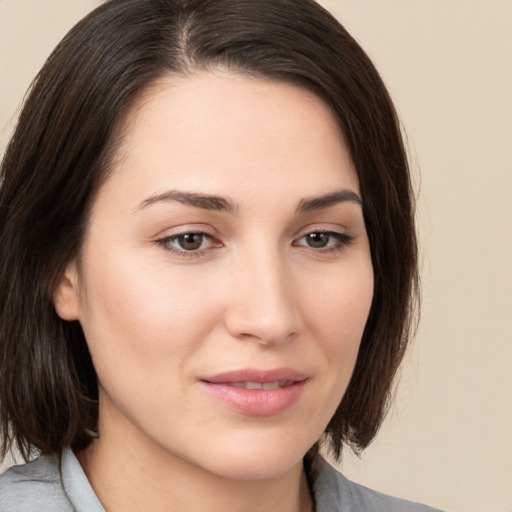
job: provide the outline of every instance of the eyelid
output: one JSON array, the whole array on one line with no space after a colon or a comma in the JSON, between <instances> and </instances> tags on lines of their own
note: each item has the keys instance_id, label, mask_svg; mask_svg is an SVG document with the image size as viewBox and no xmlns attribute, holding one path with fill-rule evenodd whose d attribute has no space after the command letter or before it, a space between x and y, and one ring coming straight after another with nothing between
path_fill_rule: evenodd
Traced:
<instances>
[{"instance_id":1,"label":"eyelid","mask_svg":"<svg viewBox=\"0 0 512 512\"><path fill-rule=\"evenodd\" d=\"M343 225L335 223L313 223L301 228L302 229L298 230L293 238L298 239L309 234L314 233L330 233L349 236L349 229Z\"/></svg>"},{"instance_id":2,"label":"eyelid","mask_svg":"<svg viewBox=\"0 0 512 512\"><path fill-rule=\"evenodd\" d=\"M166 228L160 231L154 238L166 238L191 233L202 233L214 237L215 233L213 228L207 224L203 223L195 223L193 222Z\"/></svg>"},{"instance_id":3,"label":"eyelid","mask_svg":"<svg viewBox=\"0 0 512 512\"><path fill-rule=\"evenodd\" d=\"M299 235L294 238L292 245L299 247L303 247L317 253L326 253L339 251L348 246L354 241L355 236L346 232L345 230L338 228L330 228L314 226L309 226L309 227L301 231ZM315 247L311 246L306 243L299 243L299 241L312 234L324 234L331 238L334 238L336 243L332 244L329 240L328 245L322 247Z\"/></svg>"},{"instance_id":4,"label":"eyelid","mask_svg":"<svg viewBox=\"0 0 512 512\"><path fill-rule=\"evenodd\" d=\"M295 241L301 240L309 235L316 234L323 234L340 240L341 241L346 240L346 241L354 239L354 236L350 235L346 233L330 230L314 230L303 234L295 239Z\"/></svg>"},{"instance_id":5,"label":"eyelid","mask_svg":"<svg viewBox=\"0 0 512 512\"><path fill-rule=\"evenodd\" d=\"M202 227L194 227L187 225L172 229L168 229L161 234L156 236L154 240L155 243L167 252L182 258L187 258L199 256L203 256L212 249L222 247L222 244L217 236L211 232L214 230ZM171 242L184 235L201 235L211 241L208 247L195 250L191 250L181 249L172 245Z\"/></svg>"}]
</instances>

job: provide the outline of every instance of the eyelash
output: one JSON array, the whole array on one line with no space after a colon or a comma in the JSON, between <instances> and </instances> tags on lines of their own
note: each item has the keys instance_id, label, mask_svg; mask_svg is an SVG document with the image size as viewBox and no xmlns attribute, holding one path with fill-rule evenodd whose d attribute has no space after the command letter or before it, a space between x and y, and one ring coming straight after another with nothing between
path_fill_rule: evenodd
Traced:
<instances>
[{"instance_id":1,"label":"eyelash","mask_svg":"<svg viewBox=\"0 0 512 512\"><path fill-rule=\"evenodd\" d=\"M216 240L211 234L201 231L190 231L169 236L156 240L156 243L162 247L166 251L183 258L189 258L201 256L212 248L217 248L222 247L222 243ZM306 233L294 241L292 245L310 249L317 253L328 254L333 254L349 246L354 241L354 237L346 234L334 231L328 231L318 230ZM189 236L202 236L201 246L205 238L209 240L211 245L205 249L187 250L183 248L179 249L170 244L177 241L179 238ZM314 235L328 237L327 245L331 243L331 239L334 239L334 246L320 247L315 248L305 244L299 244L298 241Z\"/></svg>"},{"instance_id":2,"label":"eyelash","mask_svg":"<svg viewBox=\"0 0 512 512\"><path fill-rule=\"evenodd\" d=\"M201 231L190 231L168 236L155 241L166 251L184 258L189 258L201 256L212 247L222 247L221 243L215 240L213 236L209 233ZM179 249L171 245L171 243L177 241L179 238L189 236L198 236L198 235L206 239L210 240L211 246L205 249L191 250L187 250L183 248Z\"/></svg>"},{"instance_id":3,"label":"eyelash","mask_svg":"<svg viewBox=\"0 0 512 512\"><path fill-rule=\"evenodd\" d=\"M305 246L318 252L327 253L334 253L350 245L353 241L354 237L344 233L333 231L324 231L320 230L316 231L312 231L305 234L294 242L294 245L298 245L297 243L298 241L314 235L327 236L329 245L330 239L334 239L334 246L326 248L324 247L315 248L310 246Z\"/></svg>"}]
</instances>

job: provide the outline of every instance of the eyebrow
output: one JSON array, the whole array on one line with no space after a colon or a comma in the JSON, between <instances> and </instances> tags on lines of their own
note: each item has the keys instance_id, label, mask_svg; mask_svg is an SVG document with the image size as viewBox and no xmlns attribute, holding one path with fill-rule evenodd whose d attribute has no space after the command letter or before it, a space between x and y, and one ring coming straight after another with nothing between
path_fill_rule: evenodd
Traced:
<instances>
[{"instance_id":1,"label":"eyebrow","mask_svg":"<svg viewBox=\"0 0 512 512\"><path fill-rule=\"evenodd\" d=\"M221 211L231 213L236 213L239 209L238 205L234 202L228 199L219 196L204 194L172 190L162 193L153 195L141 202L137 209L142 209L159 202L164 202L175 201L187 205L207 210Z\"/></svg>"},{"instance_id":2,"label":"eyebrow","mask_svg":"<svg viewBox=\"0 0 512 512\"><path fill-rule=\"evenodd\" d=\"M336 204L346 202L350 202L355 203L361 206L363 205L362 199L360 197L356 192L348 189L342 189L337 191L323 195L304 199L300 201L296 211L298 213L304 213L316 210L327 208Z\"/></svg>"},{"instance_id":3,"label":"eyebrow","mask_svg":"<svg viewBox=\"0 0 512 512\"><path fill-rule=\"evenodd\" d=\"M175 201L187 205L207 210L220 211L235 214L240 210L239 205L233 201L220 196L198 193L171 190L151 196L140 203L136 210L140 210L159 202L170 202ZM295 212L299 214L326 208L344 202L352 202L362 206L362 200L356 192L348 189L343 189L323 195L301 199Z\"/></svg>"}]
</instances>

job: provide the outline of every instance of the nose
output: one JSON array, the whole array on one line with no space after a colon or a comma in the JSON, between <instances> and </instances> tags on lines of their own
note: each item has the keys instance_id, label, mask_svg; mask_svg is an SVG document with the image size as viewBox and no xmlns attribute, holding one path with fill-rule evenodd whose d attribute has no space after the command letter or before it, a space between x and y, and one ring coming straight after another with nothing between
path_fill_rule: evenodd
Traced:
<instances>
[{"instance_id":1,"label":"nose","mask_svg":"<svg viewBox=\"0 0 512 512\"><path fill-rule=\"evenodd\" d=\"M231 335L239 339L250 340L263 345L273 345L283 343L292 339L300 331L300 318L297 302L298 298L294 291L294 284L291 272L278 256L259 251L251 257L244 257L232 267L230 287L230 302L225 315L226 328Z\"/></svg>"}]
</instances>

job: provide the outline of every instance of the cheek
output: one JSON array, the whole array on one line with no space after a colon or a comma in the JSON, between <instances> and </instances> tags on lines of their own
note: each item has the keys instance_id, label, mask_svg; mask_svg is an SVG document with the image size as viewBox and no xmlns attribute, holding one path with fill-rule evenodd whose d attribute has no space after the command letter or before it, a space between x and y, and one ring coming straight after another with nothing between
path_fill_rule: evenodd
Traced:
<instances>
[{"instance_id":1,"label":"cheek","mask_svg":"<svg viewBox=\"0 0 512 512\"><path fill-rule=\"evenodd\" d=\"M333 389L332 402L333 408L337 406L342 397L350 379L355 365L361 340L372 303L374 286L373 271L370 260L362 259L360 264L351 266L323 281L323 286L316 288L316 292L310 292L305 306L310 330L319 346L328 375Z\"/></svg>"},{"instance_id":2,"label":"cheek","mask_svg":"<svg viewBox=\"0 0 512 512\"><path fill-rule=\"evenodd\" d=\"M188 356L194 352L206 337L217 314L215 302L209 300L201 286L195 286L190 276L173 273L154 264L146 265L143 259L116 257L115 261L107 257L97 262L89 261L87 281L84 293L81 322L100 381L105 387L110 380L125 379L125 384L135 390L143 381L146 388L161 375L171 376L177 374L186 361Z\"/></svg>"},{"instance_id":3,"label":"cheek","mask_svg":"<svg viewBox=\"0 0 512 512\"><path fill-rule=\"evenodd\" d=\"M341 351L344 345L359 344L369 313L373 297L374 278L371 262L363 260L360 264L342 268L337 272L324 276L323 280L313 289L309 286L309 292L304 296L308 297L304 303L304 307L310 322L315 330L323 331L322 339L332 340L333 345L338 346ZM340 341L345 339L345 343Z\"/></svg>"}]
</instances>

